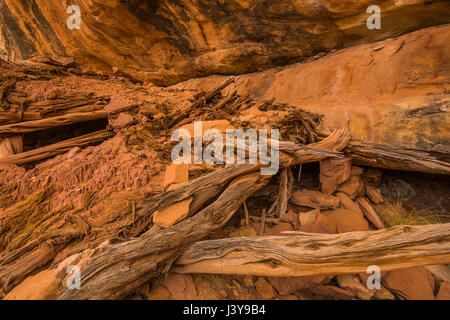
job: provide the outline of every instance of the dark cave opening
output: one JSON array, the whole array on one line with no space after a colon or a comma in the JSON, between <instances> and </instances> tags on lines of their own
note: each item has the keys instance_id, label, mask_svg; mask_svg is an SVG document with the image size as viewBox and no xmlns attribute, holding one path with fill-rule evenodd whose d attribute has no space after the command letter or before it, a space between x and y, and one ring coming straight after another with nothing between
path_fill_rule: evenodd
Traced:
<instances>
[{"instance_id":1,"label":"dark cave opening","mask_svg":"<svg viewBox=\"0 0 450 320\"><path fill-rule=\"evenodd\" d=\"M39 148L84 135L106 129L108 123L108 119L99 119L85 122L67 125L24 134L23 145L23 152L25 152Z\"/></svg>"}]
</instances>

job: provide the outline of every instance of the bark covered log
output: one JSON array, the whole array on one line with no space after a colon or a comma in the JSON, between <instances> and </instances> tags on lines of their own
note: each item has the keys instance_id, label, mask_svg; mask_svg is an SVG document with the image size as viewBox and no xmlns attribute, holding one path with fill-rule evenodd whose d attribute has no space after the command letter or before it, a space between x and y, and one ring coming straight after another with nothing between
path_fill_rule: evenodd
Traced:
<instances>
[{"instance_id":1,"label":"bark covered log","mask_svg":"<svg viewBox=\"0 0 450 320\"><path fill-rule=\"evenodd\" d=\"M345 154L353 159L352 162L356 164L382 168L387 169L405 171L414 171L426 173L450 175L450 150L443 149L434 151L430 151L387 144L383 144L352 138L347 147L343 150ZM321 137L327 137L330 133L320 132Z\"/></svg>"}]
</instances>

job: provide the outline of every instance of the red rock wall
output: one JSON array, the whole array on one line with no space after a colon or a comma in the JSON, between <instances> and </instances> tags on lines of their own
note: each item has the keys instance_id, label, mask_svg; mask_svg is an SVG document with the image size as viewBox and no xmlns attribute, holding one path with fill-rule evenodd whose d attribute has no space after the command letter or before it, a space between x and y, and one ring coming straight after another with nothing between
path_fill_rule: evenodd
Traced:
<instances>
[{"instance_id":1,"label":"red rock wall","mask_svg":"<svg viewBox=\"0 0 450 320\"><path fill-rule=\"evenodd\" d=\"M134 74L140 78L162 84L167 84L196 77L217 73L228 74L239 74L297 62L316 54L357 44L371 42L430 26L450 23L450 3L446 0L325 0L319 1L295 0L230 0L220 1L198 0L80 0L66 1L30 0L0 0L0 48L11 60L27 59L33 52L75 56L78 62L110 73L111 67L116 66ZM369 5L380 5L382 15L381 30L369 30L365 24L369 15L366 11ZM79 5L81 12L81 29L70 30L66 27L67 7L72 4Z\"/></svg>"},{"instance_id":2,"label":"red rock wall","mask_svg":"<svg viewBox=\"0 0 450 320\"><path fill-rule=\"evenodd\" d=\"M240 76L236 83L239 94L267 100L274 99L278 102L291 104L324 115L325 126L332 129L348 125L354 137L365 139L376 142L438 150L448 147L450 140L450 119L448 110L450 86L450 25L417 31L400 37L373 44L349 48L312 62L298 64L284 68L267 70L263 72ZM225 80L223 76L213 76L207 78L190 80L175 87L209 90Z\"/></svg>"}]
</instances>

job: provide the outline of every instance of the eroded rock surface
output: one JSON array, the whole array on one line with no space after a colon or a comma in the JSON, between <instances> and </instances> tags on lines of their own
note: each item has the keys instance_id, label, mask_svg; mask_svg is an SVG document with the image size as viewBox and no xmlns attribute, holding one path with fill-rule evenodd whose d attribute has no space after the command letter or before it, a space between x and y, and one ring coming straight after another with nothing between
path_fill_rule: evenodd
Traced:
<instances>
[{"instance_id":1,"label":"eroded rock surface","mask_svg":"<svg viewBox=\"0 0 450 320\"><path fill-rule=\"evenodd\" d=\"M11 59L26 59L33 53L74 56L82 64L108 72L117 67L139 78L165 84L216 73L231 74L251 72L304 60L306 58L332 50L388 38L418 29L450 22L450 6L446 0L383 1L379 0L327 0L323 1L289 0L236 0L216 1L194 0L107 0L83 0L77 1L81 11L80 29L69 29L65 24L70 15L66 11L70 3L63 1L27 1L5 0L0 3L0 22L1 26L0 49ZM383 23L380 30L369 30L365 24L370 15L366 11L370 5L380 5Z\"/></svg>"},{"instance_id":2,"label":"eroded rock surface","mask_svg":"<svg viewBox=\"0 0 450 320\"><path fill-rule=\"evenodd\" d=\"M296 64L285 68L273 69L262 72L241 76L236 80L236 88L239 94L248 95L256 99L267 100L290 104L312 112L324 115L324 126L333 129L349 126L353 137L375 142L436 150L446 150L450 142L448 132L449 114L448 110L450 86L450 25L420 30L397 38L384 41L375 44L363 45L345 49L313 62ZM210 90L225 80L223 76L212 76L205 78L192 80L178 84L175 88Z\"/></svg>"}]
</instances>

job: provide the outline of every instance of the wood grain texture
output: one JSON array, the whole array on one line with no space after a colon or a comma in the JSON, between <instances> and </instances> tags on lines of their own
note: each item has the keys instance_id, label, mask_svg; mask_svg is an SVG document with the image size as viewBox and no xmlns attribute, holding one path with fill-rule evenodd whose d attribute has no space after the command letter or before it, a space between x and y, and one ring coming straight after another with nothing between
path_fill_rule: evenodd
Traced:
<instances>
[{"instance_id":1,"label":"wood grain texture","mask_svg":"<svg viewBox=\"0 0 450 320\"><path fill-rule=\"evenodd\" d=\"M18 135L20 136L12 136L5 138L0 138L0 159L3 158L19 153L23 152L23 136Z\"/></svg>"},{"instance_id":2,"label":"wood grain texture","mask_svg":"<svg viewBox=\"0 0 450 320\"><path fill-rule=\"evenodd\" d=\"M196 243L175 262L173 271L181 273L206 273L272 276L300 276L345 274L365 272L368 266L377 265L383 271L434 264L444 264L450 262L450 224L437 224L421 226L399 226L378 231L354 232L333 235L292 232L293 236L279 237L258 237L238 238L204 241Z\"/></svg>"},{"instance_id":3,"label":"wood grain texture","mask_svg":"<svg viewBox=\"0 0 450 320\"><path fill-rule=\"evenodd\" d=\"M19 122L23 121L27 121L38 120L42 118L40 112L21 112L23 113L15 112L0 112L0 124L7 124Z\"/></svg>"}]
</instances>

